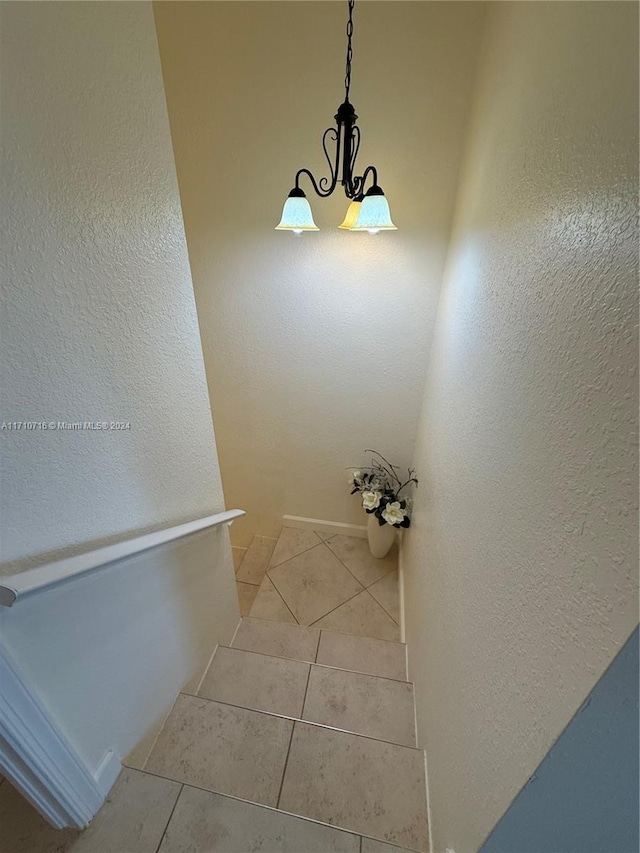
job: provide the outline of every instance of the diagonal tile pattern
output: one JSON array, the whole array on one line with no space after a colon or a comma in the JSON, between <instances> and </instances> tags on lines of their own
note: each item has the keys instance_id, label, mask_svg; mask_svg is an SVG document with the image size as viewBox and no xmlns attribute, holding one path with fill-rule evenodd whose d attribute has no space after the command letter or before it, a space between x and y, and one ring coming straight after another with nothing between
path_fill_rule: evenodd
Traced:
<instances>
[{"instance_id":1,"label":"diagonal tile pattern","mask_svg":"<svg viewBox=\"0 0 640 853\"><path fill-rule=\"evenodd\" d=\"M313 530L309 530L285 527L282 532L278 540L272 555L270 563L270 568L278 565L292 558L317 545L322 540Z\"/></svg>"},{"instance_id":2,"label":"diagonal tile pattern","mask_svg":"<svg viewBox=\"0 0 640 853\"><path fill-rule=\"evenodd\" d=\"M251 584L260 585L264 576L276 544L276 540L272 538L256 535L245 553L236 575L237 581Z\"/></svg>"},{"instance_id":3,"label":"diagonal tile pattern","mask_svg":"<svg viewBox=\"0 0 640 853\"><path fill-rule=\"evenodd\" d=\"M305 529L284 528L276 544L267 569L263 556L260 569L248 574L238 573L238 581L248 577L255 582L263 568L267 570L249 613L251 617L286 622L297 622L302 625L316 624L335 630L391 641L399 639L397 624L399 618L396 546L384 559L376 559L370 553L367 540ZM361 596L368 587L372 596ZM249 559L250 548L244 561Z\"/></svg>"},{"instance_id":4,"label":"diagonal tile pattern","mask_svg":"<svg viewBox=\"0 0 640 853\"><path fill-rule=\"evenodd\" d=\"M255 618L259 618L274 621L296 624L296 619L278 591L274 586L269 576L265 575L264 579L259 587L252 606L249 611L249 615Z\"/></svg>"},{"instance_id":5,"label":"diagonal tile pattern","mask_svg":"<svg viewBox=\"0 0 640 853\"><path fill-rule=\"evenodd\" d=\"M388 555L381 559L373 558L370 552L367 540L343 535L336 535L327 541L327 546L343 563L354 575L364 587L368 587L385 575L397 568L397 547L394 545Z\"/></svg>"},{"instance_id":6,"label":"diagonal tile pattern","mask_svg":"<svg viewBox=\"0 0 640 853\"><path fill-rule=\"evenodd\" d=\"M398 571L394 570L368 587L368 591L393 619L398 624L400 620L398 588Z\"/></svg>"},{"instance_id":7,"label":"diagonal tile pattern","mask_svg":"<svg viewBox=\"0 0 640 853\"><path fill-rule=\"evenodd\" d=\"M375 601L368 591L364 590L360 593L316 622L314 626L335 631L353 634L395 642L399 641L400 637L399 627L383 608Z\"/></svg>"},{"instance_id":8,"label":"diagonal tile pattern","mask_svg":"<svg viewBox=\"0 0 640 853\"><path fill-rule=\"evenodd\" d=\"M269 570L268 576L300 624L309 625L360 592L362 588L356 579L330 551L325 544L321 543L314 547Z\"/></svg>"}]
</instances>

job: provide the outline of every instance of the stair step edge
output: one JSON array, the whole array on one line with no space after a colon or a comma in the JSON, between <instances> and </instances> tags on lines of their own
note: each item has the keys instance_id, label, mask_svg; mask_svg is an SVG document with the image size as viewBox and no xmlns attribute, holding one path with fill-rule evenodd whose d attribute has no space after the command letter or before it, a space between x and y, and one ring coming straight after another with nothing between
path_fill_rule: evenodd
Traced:
<instances>
[{"instance_id":1,"label":"stair step edge","mask_svg":"<svg viewBox=\"0 0 640 853\"><path fill-rule=\"evenodd\" d=\"M302 625L265 619L264 618L248 616L242 616L240 622L249 620L258 623L265 623L271 625L283 626L295 629L310 630L342 636L346 636L354 638L392 645L406 647L406 643L399 641L386 640L378 637L369 637L364 635L345 632L312 625Z\"/></svg>"},{"instance_id":2,"label":"stair step edge","mask_svg":"<svg viewBox=\"0 0 640 853\"><path fill-rule=\"evenodd\" d=\"M415 691L415 683L409 679L396 678L375 673L322 663L315 661L310 661L287 657L282 655L276 655L265 652L260 652L223 644L218 644L212 656L211 663L220 648L236 652L289 661L293 663L301 663L313 666L370 677L410 685Z\"/></svg>"},{"instance_id":3,"label":"stair step edge","mask_svg":"<svg viewBox=\"0 0 640 853\"><path fill-rule=\"evenodd\" d=\"M375 836L364 834L337 824L333 824L295 812L285 810L278 807L269 805L214 789L187 783L182 781L182 785L226 798L249 804L270 812L282 814L302 820L308 823L327 827L358 838L368 839L385 844L401 853L425 853L425 851L412 848L401 847L390 841ZM178 781L168 776L163 776L156 772L144 770L137 771L157 778Z\"/></svg>"},{"instance_id":4,"label":"stair step edge","mask_svg":"<svg viewBox=\"0 0 640 853\"><path fill-rule=\"evenodd\" d=\"M186 696L204 701L248 711L265 715L270 717L289 720L295 723L298 722L328 731L334 731L386 744L403 749L407 749L424 754L425 750L417 746L412 746L388 740L359 732L293 716L265 710L196 694L180 691L177 698L181 695Z\"/></svg>"}]
</instances>

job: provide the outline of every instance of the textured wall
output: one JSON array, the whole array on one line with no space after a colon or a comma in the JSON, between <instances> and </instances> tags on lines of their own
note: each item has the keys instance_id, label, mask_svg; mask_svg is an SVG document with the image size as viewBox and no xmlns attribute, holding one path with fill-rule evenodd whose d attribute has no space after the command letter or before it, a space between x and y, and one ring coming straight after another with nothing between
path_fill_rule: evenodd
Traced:
<instances>
[{"instance_id":1,"label":"textured wall","mask_svg":"<svg viewBox=\"0 0 640 853\"><path fill-rule=\"evenodd\" d=\"M537 853L560 850L564 853L602 853L609 850L618 853L637 853L640 846L638 819L639 789L639 735L638 728L639 666L638 629L632 635L506 813L482 848L482 853Z\"/></svg>"},{"instance_id":2,"label":"textured wall","mask_svg":"<svg viewBox=\"0 0 640 853\"><path fill-rule=\"evenodd\" d=\"M420 739L427 748L435 851L475 852L637 624L637 221L637 6L625 3L496 3L491 11L452 242L439 310L415 462L421 479L414 525L406 539L406 613L411 675L416 682Z\"/></svg>"},{"instance_id":3,"label":"textured wall","mask_svg":"<svg viewBox=\"0 0 640 853\"><path fill-rule=\"evenodd\" d=\"M2 3L2 208L5 250L2 421L130 420L130 432L2 431L2 547L6 568L30 566L52 552L78 552L101 540L116 539L224 508L151 6L146 3ZM1 611L0 637L92 770L110 748L120 758L134 748L139 758L181 686L195 683L217 642L228 642L239 615L226 527L145 553Z\"/></svg>"},{"instance_id":4,"label":"textured wall","mask_svg":"<svg viewBox=\"0 0 640 853\"><path fill-rule=\"evenodd\" d=\"M308 193L320 232L300 236L274 231L297 168L306 165L324 175L321 137L343 97L346 3L184 3L160 2L154 7L226 501L248 510L245 528L233 526L240 545L254 532L276 533L283 513L363 524L363 513L345 487L345 466L362 463L362 450L373 446L399 463L408 463L413 446L452 210L483 11L480 3L382 3L356 5L352 96L363 133L359 164L376 162L399 232L374 236L338 231L348 203L340 192L324 202Z\"/></svg>"},{"instance_id":5,"label":"textured wall","mask_svg":"<svg viewBox=\"0 0 640 853\"><path fill-rule=\"evenodd\" d=\"M3 148L2 213L6 267L3 277L5 331L2 342L2 421L130 421L131 429L123 432L1 431L3 466L2 509L2 558L8 568L29 565L50 552L81 550L88 544L191 519L223 506L207 390L152 13L149 4L3 4L2 73Z\"/></svg>"}]
</instances>

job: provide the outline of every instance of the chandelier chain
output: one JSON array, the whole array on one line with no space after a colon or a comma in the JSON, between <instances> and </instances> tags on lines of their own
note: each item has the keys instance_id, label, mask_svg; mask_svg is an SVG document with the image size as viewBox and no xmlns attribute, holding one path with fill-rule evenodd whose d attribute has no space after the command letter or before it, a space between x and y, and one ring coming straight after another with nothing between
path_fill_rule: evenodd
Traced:
<instances>
[{"instance_id":1,"label":"chandelier chain","mask_svg":"<svg viewBox=\"0 0 640 853\"><path fill-rule=\"evenodd\" d=\"M349 103L349 99L351 80L351 68L353 52L352 46L353 26L353 13L355 2L355 0L348 0L348 18L346 30L347 36L346 70L345 81L345 101Z\"/></svg>"}]
</instances>

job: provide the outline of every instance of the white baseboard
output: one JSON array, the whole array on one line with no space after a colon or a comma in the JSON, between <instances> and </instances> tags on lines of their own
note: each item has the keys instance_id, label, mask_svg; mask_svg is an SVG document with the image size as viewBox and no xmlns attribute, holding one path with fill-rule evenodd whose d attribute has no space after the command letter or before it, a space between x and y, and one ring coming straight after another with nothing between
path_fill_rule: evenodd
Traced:
<instances>
[{"instance_id":1,"label":"white baseboard","mask_svg":"<svg viewBox=\"0 0 640 853\"><path fill-rule=\"evenodd\" d=\"M406 644L405 602L404 587L404 571L403 548L403 541L402 534L400 532L398 546L398 586L400 641Z\"/></svg>"},{"instance_id":2,"label":"white baseboard","mask_svg":"<svg viewBox=\"0 0 640 853\"><path fill-rule=\"evenodd\" d=\"M306 529L311 529L334 535L337 534L360 538L367 538L367 531L366 526L342 523L316 519L285 515L282 522L284 527L288 527Z\"/></svg>"},{"instance_id":3,"label":"white baseboard","mask_svg":"<svg viewBox=\"0 0 640 853\"><path fill-rule=\"evenodd\" d=\"M0 765L1 771L45 819L54 827L60 829L67 827L84 828L98 811L120 770L120 761L111 750L107 752L96 772L92 771L75 751L31 686L18 668L5 647L0 646L0 681L2 688L0 695Z\"/></svg>"},{"instance_id":4,"label":"white baseboard","mask_svg":"<svg viewBox=\"0 0 640 853\"><path fill-rule=\"evenodd\" d=\"M94 777L100 789L106 797L119 775L122 768L122 764L113 750L109 750L105 754L98 768L94 773Z\"/></svg>"}]
</instances>

